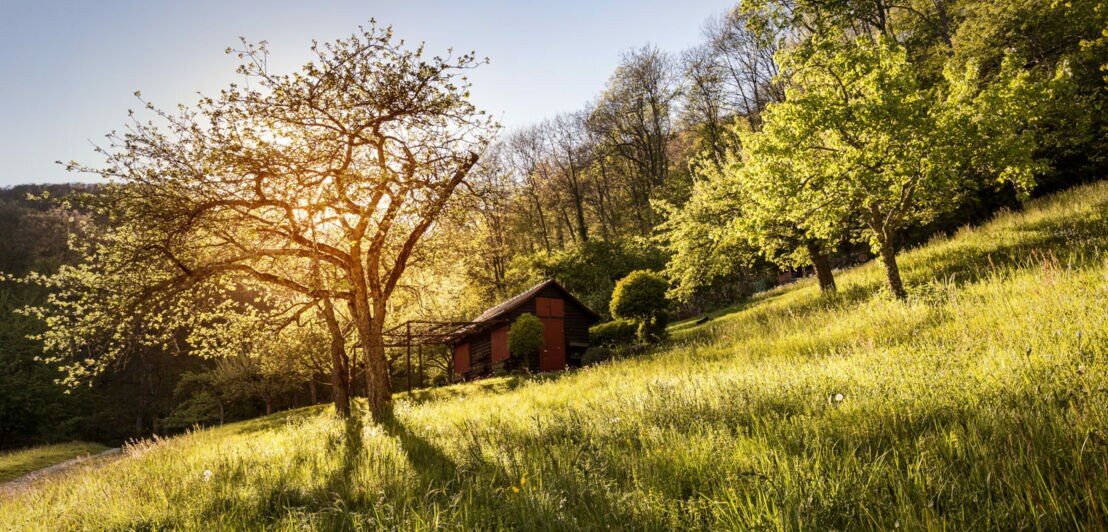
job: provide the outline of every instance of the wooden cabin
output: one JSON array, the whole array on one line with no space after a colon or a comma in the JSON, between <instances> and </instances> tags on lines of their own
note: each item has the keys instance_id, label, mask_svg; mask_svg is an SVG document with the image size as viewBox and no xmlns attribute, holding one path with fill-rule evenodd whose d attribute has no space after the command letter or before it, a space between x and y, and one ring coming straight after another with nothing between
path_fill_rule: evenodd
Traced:
<instances>
[{"instance_id":1,"label":"wooden cabin","mask_svg":"<svg viewBox=\"0 0 1108 532\"><path fill-rule=\"evenodd\" d=\"M559 371L569 366L580 366L581 358L589 343L589 327L599 321L600 316L586 306L552 278L547 280L485 311L448 343L453 351L453 369L455 378L469 379L487 375L497 369L510 370L526 369L535 372ZM508 353L508 331L512 322L524 313L531 313L542 320L544 343L538 353L525 357Z\"/></svg>"}]
</instances>

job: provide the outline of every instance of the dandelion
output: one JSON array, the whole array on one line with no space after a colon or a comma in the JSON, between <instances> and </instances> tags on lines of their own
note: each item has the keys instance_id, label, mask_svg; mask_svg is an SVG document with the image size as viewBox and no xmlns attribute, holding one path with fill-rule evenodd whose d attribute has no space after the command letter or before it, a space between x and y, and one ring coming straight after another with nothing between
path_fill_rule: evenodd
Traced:
<instances>
[{"instance_id":1,"label":"dandelion","mask_svg":"<svg viewBox=\"0 0 1108 532\"><path fill-rule=\"evenodd\" d=\"M205 470L203 473L203 480L204 482L208 482L212 479L213 474L211 470Z\"/></svg>"}]
</instances>

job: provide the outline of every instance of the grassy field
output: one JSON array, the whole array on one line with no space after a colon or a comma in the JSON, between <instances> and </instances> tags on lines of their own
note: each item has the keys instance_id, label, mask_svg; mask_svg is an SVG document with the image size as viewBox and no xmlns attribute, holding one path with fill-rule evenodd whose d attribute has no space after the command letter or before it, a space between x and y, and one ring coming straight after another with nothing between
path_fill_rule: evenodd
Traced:
<instances>
[{"instance_id":1,"label":"grassy field","mask_svg":"<svg viewBox=\"0 0 1108 532\"><path fill-rule=\"evenodd\" d=\"M98 453L109 448L101 444L85 442L69 442L60 444L46 445L9 452L0 453L0 483L9 481L36 470L75 458Z\"/></svg>"},{"instance_id":2,"label":"grassy field","mask_svg":"<svg viewBox=\"0 0 1108 532\"><path fill-rule=\"evenodd\" d=\"M884 294L882 271L873 263L839 274L839 294L822 298L810 281L775 289L704 324L676 323L670 344L644 356L608 362L558 376L498 379L398 397L395 415L389 422L337 421L323 408L310 408L128 447L125 458L98 470L83 470L0 502L0 528L124 528L421 529L430 528L621 529L1043 529L1106 528L1108 519L1108 184L1096 184L1032 203L1028 208L901 255L901 268L910 286L910 301L896 301Z\"/></svg>"}]
</instances>

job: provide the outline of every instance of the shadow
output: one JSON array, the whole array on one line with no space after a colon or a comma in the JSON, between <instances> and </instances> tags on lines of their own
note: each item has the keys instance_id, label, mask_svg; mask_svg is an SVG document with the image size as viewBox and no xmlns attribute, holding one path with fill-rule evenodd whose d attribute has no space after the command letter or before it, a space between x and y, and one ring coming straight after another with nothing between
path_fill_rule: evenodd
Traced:
<instances>
[{"instance_id":1,"label":"shadow","mask_svg":"<svg viewBox=\"0 0 1108 532\"><path fill-rule=\"evenodd\" d=\"M438 447L425 439L409 430L402 421L391 415L380 421L381 426L387 434L397 439L406 455L410 464L420 477L422 485L429 487L451 481L456 478L458 468L456 463Z\"/></svg>"},{"instance_id":2,"label":"shadow","mask_svg":"<svg viewBox=\"0 0 1108 532\"><path fill-rule=\"evenodd\" d=\"M408 399L414 406L431 401L446 400L481 392L488 392L499 393L517 389L525 383L536 379L538 374L524 374L505 377L490 377L469 382L435 388L428 388L394 394L394 399Z\"/></svg>"},{"instance_id":3,"label":"shadow","mask_svg":"<svg viewBox=\"0 0 1108 532\"><path fill-rule=\"evenodd\" d=\"M333 411L333 404L325 403L281 411L265 416L239 421L229 422L221 426L216 425L203 428L221 431L226 434L240 434L245 435L282 428L291 423L295 423L312 416L320 415L328 411Z\"/></svg>"},{"instance_id":4,"label":"shadow","mask_svg":"<svg viewBox=\"0 0 1108 532\"><path fill-rule=\"evenodd\" d=\"M366 414L359 402L351 402L351 413L343 422L344 429L340 453L341 466L327 483L328 491L348 497L352 492L354 472L365 464L365 446L362 432L366 422Z\"/></svg>"}]
</instances>

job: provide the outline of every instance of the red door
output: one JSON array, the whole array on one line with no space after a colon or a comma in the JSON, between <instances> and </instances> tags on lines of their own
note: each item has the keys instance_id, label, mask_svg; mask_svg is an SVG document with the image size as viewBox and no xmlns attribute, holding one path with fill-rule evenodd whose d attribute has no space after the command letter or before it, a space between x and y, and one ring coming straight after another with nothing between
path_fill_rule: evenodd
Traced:
<instances>
[{"instance_id":1,"label":"red door","mask_svg":"<svg viewBox=\"0 0 1108 532\"><path fill-rule=\"evenodd\" d=\"M544 344L540 352L540 372L564 370L566 366L564 326L564 320L555 318L553 319L542 319L543 327Z\"/></svg>"},{"instance_id":2,"label":"red door","mask_svg":"<svg viewBox=\"0 0 1108 532\"><path fill-rule=\"evenodd\" d=\"M508 346L508 335L509 327L505 326L493 331L491 335L491 356L493 364L507 360L510 356Z\"/></svg>"},{"instance_id":3,"label":"red door","mask_svg":"<svg viewBox=\"0 0 1108 532\"><path fill-rule=\"evenodd\" d=\"M453 351L453 358L454 372L459 375L462 375L470 370L470 347L468 343L464 343L455 347Z\"/></svg>"}]
</instances>

